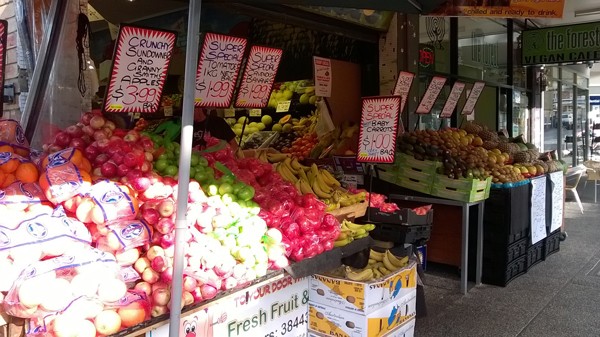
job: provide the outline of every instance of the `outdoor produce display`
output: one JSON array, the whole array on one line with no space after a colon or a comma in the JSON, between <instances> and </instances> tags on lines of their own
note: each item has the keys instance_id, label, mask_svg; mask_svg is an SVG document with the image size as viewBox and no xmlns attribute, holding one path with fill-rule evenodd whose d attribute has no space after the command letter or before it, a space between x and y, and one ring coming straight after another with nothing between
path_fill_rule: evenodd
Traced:
<instances>
[{"instance_id":1,"label":"outdoor produce display","mask_svg":"<svg viewBox=\"0 0 600 337\"><path fill-rule=\"evenodd\" d=\"M537 149L531 143L524 143L522 137L511 139L500 137L497 133L472 122L466 122L463 129L447 128L439 131L431 130L419 130L403 134L398 140L398 150L421 161L435 161L441 163L436 169L437 173L445 175L451 179L485 179L492 176L492 182L498 186L509 187L530 177L544 174L544 173L562 170L562 165L556 161L545 161L538 159L540 155Z\"/></svg>"},{"instance_id":2,"label":"outdoor produce display","mask_svg":"<svg viewBox=\"0 0 600 337\"><path fill-rule=\"evenodd\" d=\"M359 269L346 266L341 267L328 274L330 275L345 278L354 281L359 281L366 282L384 277L398 270L407 266L409 261L408 257L398 258L388 250L382 252L371 249L369 255L367 267Z\"/></svg>"},{"instance_id":3,"label":"outdoor produce display","mask_svg":"<svg viewBox=\"0 0 600 337\"><path fill-rule=\"evenodd\" d=\"M11 183L2 188L0 210L10 218L0 224L0 272L3 276L0 291L3 296L3 309L11 315L31 319L37 330L51 336L108 335L146 320L169 312L174 249L174 225L177 200L178 144L156 135L117 128L100 114L83 114L80 122L58 133L51 143L44 145L45 154L22 152L23 158L13 149L20 148L15 141L2 143L0 149L0 171L4 180L9 177ZM182 306L212 299L221 291L242 287L259 277L287 266L289 262L307 259L333 248L343 228L335 216L326 213L327 205L311 193L303 194L291 183L285 180L272 164L254 158L236 159L228 145L214 138L207 137L207 150L192 154L187 216L188 226L185 249L184 290L182 294ZM309 171L314 185L337 186L339 181L317 169ZM52 292L41 291L53 284Z\"/></svg>"}]
</instances>

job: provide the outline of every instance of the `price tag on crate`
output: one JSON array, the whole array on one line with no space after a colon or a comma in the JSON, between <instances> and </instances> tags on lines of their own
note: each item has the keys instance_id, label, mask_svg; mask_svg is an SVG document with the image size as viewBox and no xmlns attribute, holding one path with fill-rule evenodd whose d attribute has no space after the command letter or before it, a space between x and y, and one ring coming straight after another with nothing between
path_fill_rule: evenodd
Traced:
<instances>
[{"instance_id":1,"label":"price tag on crate","mask_svg":"<svg viewBox=\"0 0 600 337\"><path fill-rule=\"evenodd\" d=\"M113 57L113 62L111 74L103 106L104 112L123 113L155 113L159 110L162 92L165 83L168 67L172 56L177 34L171 31L151 29L128 25L121 25Z\"/></svg>"},{"instance_id":2,"label":"price tag on crate","mask_svg":"<svg viewBox=\"0 0 600 337\"><path fill-rule=\"evenodd\" d=\"M260 109L250 109L249 112L250 117L261 117L262 113L262 110Z\"/></svg>"},{"instance_id":3,"label":"price tag on crate","mask_svg":"<svg viewBox=\"0 0 600 337\"><path fill-rule=\"evenodd\" d=\"M224 109L224 117L226 118L235 117L235 109Z\"/></svg>"},{"instance_id":4,"label":"price tag on crate","mask_svg":"<svg viewBox=\"0 0 600 337\"><path fill-rule=\"evenodd\" d=\"M283 101L278 103L277 105L276 112L288 112L290 108L291 102L291 100L287 100L289 101Z\"/></svg>"}]
</instances>

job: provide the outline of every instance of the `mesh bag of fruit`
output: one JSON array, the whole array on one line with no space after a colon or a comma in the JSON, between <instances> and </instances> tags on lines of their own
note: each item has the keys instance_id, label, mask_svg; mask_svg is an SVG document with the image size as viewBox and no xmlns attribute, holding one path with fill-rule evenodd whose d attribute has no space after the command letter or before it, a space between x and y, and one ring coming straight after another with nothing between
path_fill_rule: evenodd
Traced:
<instances>
[{"instance_id":1,"label":"mesh bag of fruit","mask_svg":"<svg viewBox=\"0 0 600 337\"><path fill-rule=\"evenodd\" d=\"M0 145L8 145L12 147L15 151L18 154L25 157L29 155L29 144L25 136L23 129L20 124L16 120L8 119L0 119Z\"/></svg>"},{"instance_id":2,"label":"mesh bag of fruit","mask_svg":"<svg viewBox=\"0 0 600 337\"><path fill-rule=\"evenodd\" d=\"M38 318L65 311L77 299L83 296L101 304L95 308L87 308L91 315L101 310L103 305L118 302L128 293L126 283L121 279L120 270L114 256L88 246L79 247L73 247L62 256L42 261L35 262L24 268L8 292L3 305L6 312L10 315L23 318Z\"/></svg>"}]
</instances>

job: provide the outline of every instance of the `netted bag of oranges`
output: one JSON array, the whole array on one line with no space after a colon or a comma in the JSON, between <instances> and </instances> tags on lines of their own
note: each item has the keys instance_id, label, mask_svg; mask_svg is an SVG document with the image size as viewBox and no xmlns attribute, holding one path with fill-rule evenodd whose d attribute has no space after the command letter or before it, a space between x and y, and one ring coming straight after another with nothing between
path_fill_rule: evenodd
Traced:
<instances>
[{"instance_id":1,"label":"netted bag of oranges","mask_svg":"<svg viewBox=\"0 0 600 337\"><path fill-rule=\"evenodd\" d=\"M84 157L81 150L74 148L68 148L49 155L42 160L40 169L42 173L39 178L39 184L48 200L55 204L55 205L70 199L77 195L85 195L91 186L91 178L90 174L91 168L90 162Z\"/></svg>"},{"instance_id":2,"label":"netted bag of oranges","mask_svg":"<svg viewBox=\"0 0 600 337\"><path fill-rule=\"evenodd\" d=\"M16 120L8 119L0 119L0 145L8 145L12 147L14 152L23 157L28 157L30 151L29 148L29 143L25 137L24 132L20 124Z\"/></svg>"},{"instance_id":3,"label":"netted bag of oranges","mask_svg":"<svg viewBox=\"0 0 600 337\"><path fill-rule=\"evenodd\" d=\"M9 145L0 145L0 188L4 188L10 185L16 181L19 181L25 183L33 183L38 181L39 173L37 166L26 157L20 155L16 152L14 147Z\"/></svg>"}]
</instances>

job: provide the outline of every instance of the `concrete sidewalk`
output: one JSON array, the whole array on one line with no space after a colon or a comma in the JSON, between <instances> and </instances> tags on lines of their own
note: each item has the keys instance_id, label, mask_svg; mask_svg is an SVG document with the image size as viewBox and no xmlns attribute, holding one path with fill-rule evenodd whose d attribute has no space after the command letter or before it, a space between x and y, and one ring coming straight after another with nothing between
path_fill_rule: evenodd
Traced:
<instances>
[{"instance_id":1,"label":"concrete sidewalk","mask_svg":"<svg viewBox=\"0 0 600 337\"><path fill-rule=\"evenodd\" d=\"M569 237L561 243L560 251L552 255L504 288L495 286L483 285L473 288L465 297L459 294L458 276L444 277L427 273L424 281L428 315L424 318L417 319L415 337L450 337L517 336L521 337L540 336L548 337L571 336L600 336L600 199L597 205L593 203L593 182L585 186L582 178L579 194L584 205L584 214L581 213L576 203L568 198L565 208L565 226Z\"/></svg>"}]
</instances>

